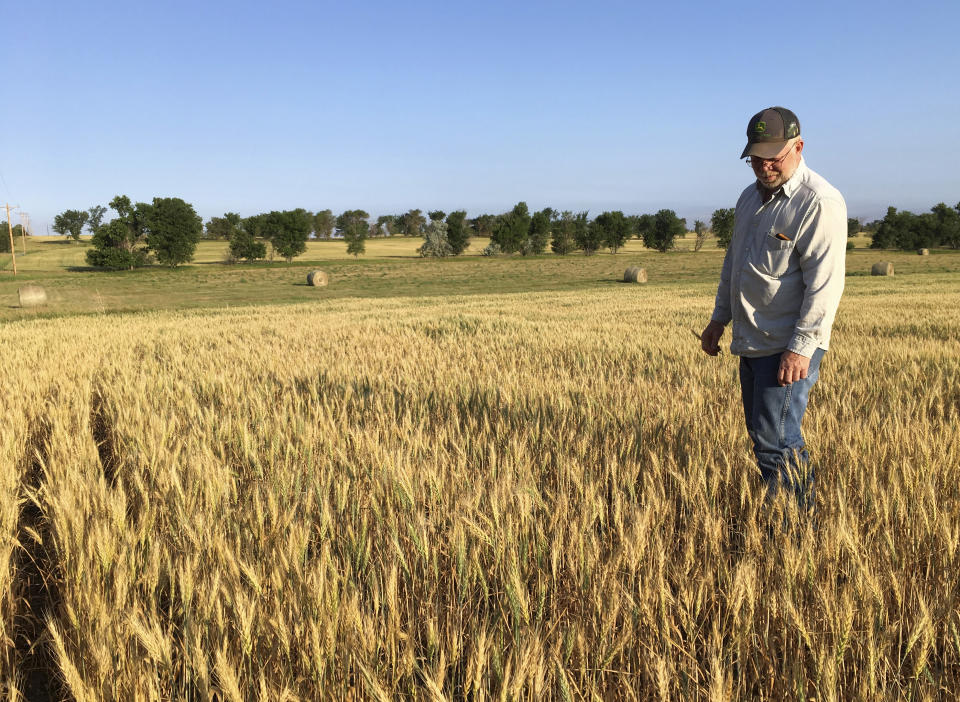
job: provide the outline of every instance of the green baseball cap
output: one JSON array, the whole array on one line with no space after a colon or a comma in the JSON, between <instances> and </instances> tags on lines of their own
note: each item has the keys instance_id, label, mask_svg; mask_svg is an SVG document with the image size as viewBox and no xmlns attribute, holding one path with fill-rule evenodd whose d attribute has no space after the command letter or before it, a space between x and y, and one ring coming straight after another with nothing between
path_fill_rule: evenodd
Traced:
<instances>
[{"instance_id":1,"label":"green baseball cap","mask_svg":"<svg viewBox=\"0 0 960 702\"><path fill-rule=\"evenodd\" d=\"M765 159L775 158L783 149L787 141L800 136L800 124L795 114L786 108L775 106L763 110L752 117L749 122L746 130L748 142L740 157L755 156Z\"/></svg>"}]
</instances>

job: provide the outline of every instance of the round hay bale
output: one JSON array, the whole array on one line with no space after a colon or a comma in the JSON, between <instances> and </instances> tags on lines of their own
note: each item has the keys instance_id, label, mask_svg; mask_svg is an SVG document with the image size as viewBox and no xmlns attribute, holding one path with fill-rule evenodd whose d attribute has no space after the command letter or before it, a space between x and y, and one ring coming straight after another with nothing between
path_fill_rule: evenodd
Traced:
<instances>
[{"instance_id":1,"label":"round hay bale","mask_svg":"<svg viewBox=\"0 0 960 702\"><path fill-rule=\"evenodd\" d=\"M630 275L625 275L626 282L637 283L647 283L647 271L643 268L633 267L626 272Z\"/></svg>"},{"instance_id":2,"label":"round hay bale","mask_svg":"<svg viewBox=\"0 0 960 702\"><path fill-rule=\"evenodd\" d=\"M633 282L632 277L636 275L636 271L637 271L639 267L633 266L626 268L623 279L623 282Z\"/></svg>"},{"instance_id":3,"label":"round hay bale","mask_svg":"<svg viewBox=\"0 0 960 702\"><path fill-rule=\"evenodd\" d=\"M43 287L36 285L27 285L19 288L18 293L21 307L31 307L45 304L47 301L47 295Z\"/></svg>"},{"instance_id":4,"label":"round hay bale","mask_svg":"<svg viewBox=\"0 0 960 702\"><path fill-rule=\"evenodd\" d=\"M918 255L923 256L928 256L929 254L929 249L925 248L922 248L918 250Z\"/></svg>"},{"instance_id":5,"label":"round hay bale","mask_svg":"<svg viewBox=\"0 0 960 702\"><path fill-rule=\"evenodd\" d=\"M328 286L328 276L324 271L318 270L313 270L308 273L307 280L308 285L316 287Z\"/></svg>"},{"instance_id":6,"label":"round hay bale","mask_svg":"<svg viewBox=\"0 0 960 702\"><path fill-rule=\"evenodd\" d=\"M892 262L879 262L872 265L871 276L894 276L894 268Z\"/></svg>"}]
</instances>

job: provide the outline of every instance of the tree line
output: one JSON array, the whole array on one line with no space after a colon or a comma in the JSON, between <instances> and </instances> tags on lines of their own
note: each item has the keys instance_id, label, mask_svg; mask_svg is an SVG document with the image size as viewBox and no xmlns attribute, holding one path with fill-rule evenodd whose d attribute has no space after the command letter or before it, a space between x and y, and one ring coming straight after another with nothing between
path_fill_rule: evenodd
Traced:
<instances>
[{"instance_id":1,"label":"tree line","mask_svg":"<svg viewBox=\"0 0 960 702\"><path fill-rule=\"evenodd\" d=\"M348 210L336 216L329 209L313 212L302 208L243 216L229 212L203 223L191 205L178 198L154 198L152 203L133 203L128 196L118 195L108 205L116 216L104 224L108 208L99 204L86 210L66 210L55 217L53 230L77 242L86 228L92 235L92 246L85 256L91 266L114 270L130 269L154 263L175 266L192 260L197 244L202 238L228 241L229 261L252 261L279 256L288 261L303 253L310 237L321 239L343 238L349 253L358 256L364 252L367 238L398 236L423 238L424 242L418 250L422 256L457 256L467 250L473 237L489 239L484 255L508 254L539 255L548 249L561 256L580 251L589 255L606 248L615 254L630 238L639 237L650 248L665 252L674 247L675 238L686 234L686 221L667 208L654 214L626 215L621 211L605 211L591 220L586 212L557 211L549 207L533 213L523 201L508 212L467 218L465 209L450 212L413 209L401 214L380 216L374 220L365 210ZM695 224L698 250L709 231L702 221Z\"/></svg>"},{"instance_id":2,"label":"tree line","mask_svg":"<svg viewBox=\"0 0 960 702\"><path fill-rule=\"evenodd\" d=\"M943 203L938 203L927 213L917 214L904 210L899 211L894 207L889 207L883 219L872 223L863 228L871 233L871 248L896 248L904 250L914 250L939 246L960 250L960 202L952 208Z\"/></svg>"},{"instance_id":3,"label":"tree line","mask_svg":"<svg viewBox=\"0 0 960 702\"><path fill-rule=\"evenodd\" d=\"M382 215L374 220L365 210L348 210L336 216L328 209L312 212L301 208L242 217L234 212L212 218L204 224L191 205L178 198L154 198L153 203L134 203L121 194L108 203L117 216L106 224L102 222L109 208L97 204L87 210L66 210L55 217L53 230L78 242L85 228L94 236L86 260L93 266L110 269L129 269L155 262L172 266L191 261L200 238L229 241L229 261L251 261L280 256L288 262L305 251L310 237L321 239L343 238L351 255L363 255L367 238L401 236L425 239L418 251L423 256L456 256L466 251L473 236L490 240L483 255L511 254L538 255L550 251L563 256L578 251L588 255L607 248L614 254L635 236L648 248L663 252L673 249L676 238L687 233L686 221L667 208L652 214L626 215L621 211L605 211L590 220L587 212L558 211L548 207L533 213L522 200L509 212L467 218L465 209L451 212L412 209L402 214ZM960 203L952 208L940 202L927 213L917 214L890 207L883 219L864 224L854 217L847 220L849 237L865 231L872 236L871 247L909 250L937 246L960 248ZM698 219L694 225L694 250L699 250L711 233L720 248L727 248L733 236L734 208L715 209L708 225ZM9 237L0 235L0 252L9 251ZM0 223L0 232L7 230L7 223ZM14 235L19 236L20 225L14 226Z\"/></svg>"},{"instance_id":4,"label":"tree line","mask_svg":"<svg viewBox=\"0 0 960 702\"><path fill-rule=\"evenodd\" d=\"M206 237L230 241L231 256L236 260L254 260L266 256L265 241L289 260L289 255L276 246L278 238L296 240L298 248L293 255L300 253L311 235L320 239L343 237L349 254L359 255L365 252L365 242L368 238L399 236L423 238L424 242L419 251L422 256L456 256L465 252L474 236L489 239L490 243L483 253L493 255L498 253L530 255L543 254L549 246L554 253L565 255L577 250L590 254L607 247L614 253L634 236L642 238L647 246L664 251L672 249L675 238L686 231L686 223L671 210L662 210L654 215L625 215L620 211L605 212L590 220L587 212L560 212L548 207L532 214L525 202L520 202L509 212L467 218L465 209L451 212L412 209L402 214L381 215L375 221L364 210L349 210L335 217L329 209L313 214L303 209L242 217L235 213L213 218L206 224Z\"/></svg>"}]
</instances>

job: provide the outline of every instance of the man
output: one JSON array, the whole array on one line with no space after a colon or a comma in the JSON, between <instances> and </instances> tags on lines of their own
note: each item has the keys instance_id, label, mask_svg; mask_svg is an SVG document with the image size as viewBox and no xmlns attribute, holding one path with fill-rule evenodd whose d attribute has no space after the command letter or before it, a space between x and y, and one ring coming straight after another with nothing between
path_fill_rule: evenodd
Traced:
<instances>
[{"instance_id":1,"label":"man","mask_svg":"<svg viewBox=\"0 0 960 702\"><path fill-rule=\"evenodd\" d=\"M725 257L712 318L700 336L703 352L716 356L725 326L733 321L731 352L740 356L740 380L746 424L760 471L768 486L768 499L774 496L779 484L795 494L801 507L813 507L814 476L800 427L811 388L816 381L844 285L847 221L846 204L837 190L807 166L802 156L804 144L796 114L782 107L770 107L752 117L747 128L748 142L742 154L757 180L745 189L736 204L733 236Z\"/></svg>"}]
</instances>

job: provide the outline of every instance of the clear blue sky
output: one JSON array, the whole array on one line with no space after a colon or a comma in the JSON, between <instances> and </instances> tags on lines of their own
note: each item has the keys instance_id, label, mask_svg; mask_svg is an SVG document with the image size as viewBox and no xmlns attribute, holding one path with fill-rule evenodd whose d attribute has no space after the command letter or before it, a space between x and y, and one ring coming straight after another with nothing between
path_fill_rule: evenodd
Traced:
<instances>
[{"instance_id":1,"label":"clear blue sky","mask_svg":"<svg viewBox=\"0 0 960 702\"><path fill-rule=\"evenodd\" d=\"M668 206L685 218L707 218L714 208L731 206L752 176L737 159L745 141L746 122L754 112L776 103L793 109L801 120L807 163L842 190L851 216L880 217L888 204L915 211L960 201L960 36L959 2L686 2L351 2L55 2L8 3L2 16L5 107L0 123L0 196L28 212L38 235L59 211L105 203L119 193L138 201L173 195L191 202L204 219L230 210L245 215L276 209L365 209L375 215L414 208L500 213L523 199L533 208L652 211Z\"/></svg>"}]
</instances>

